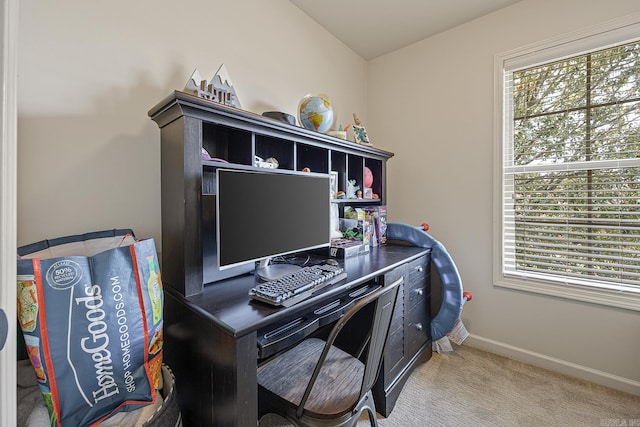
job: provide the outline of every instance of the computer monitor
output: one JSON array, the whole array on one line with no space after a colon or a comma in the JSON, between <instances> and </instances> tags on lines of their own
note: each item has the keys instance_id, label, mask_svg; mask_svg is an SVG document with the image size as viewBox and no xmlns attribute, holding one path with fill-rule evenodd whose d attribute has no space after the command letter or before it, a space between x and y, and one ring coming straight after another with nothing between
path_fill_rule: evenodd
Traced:
<instances>
[{"instance_id":1,"label":"computer monitor","mask_svg":"<svg viewBox=\"0 0 640 427\"><path fill-rule=\"evenodd\" d=\"M275 257L318 248L330 246L330 187L328 174L289 172L285 171L217 169L216 174L217 191L216 212L216 225L218 268L222 270L260 261L263 268L268 264L268 260ZM285 263L256 271L264 280L270 280L295 268Z\"/></svg>"}]
</instances>

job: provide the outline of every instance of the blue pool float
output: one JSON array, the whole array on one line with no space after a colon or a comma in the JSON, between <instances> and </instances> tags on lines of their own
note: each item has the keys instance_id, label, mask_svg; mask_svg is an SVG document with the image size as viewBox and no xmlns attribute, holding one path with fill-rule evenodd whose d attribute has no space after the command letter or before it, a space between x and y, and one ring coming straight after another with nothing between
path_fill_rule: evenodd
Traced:
<instances>
[{"instance_id":1,"label":"blue pool float","mask_svg":"<svg viewBox=\"0 0 640 427\"><path fill-rule=\"evenodd\" d=\"M453 328L461 313L463 305L467 300L471 300L471 295L463 291L461 279L453 259L447 251L444 245L425 232L428 227L424 224L418 227L399 223L387 223L387 238L389 239L405 241L417 246L431 249L431 259L439 275L442 286L442 293L440 307L438 313L431 321L431 337L434 342L446 336Z\"/></svg>"}]
</instances>

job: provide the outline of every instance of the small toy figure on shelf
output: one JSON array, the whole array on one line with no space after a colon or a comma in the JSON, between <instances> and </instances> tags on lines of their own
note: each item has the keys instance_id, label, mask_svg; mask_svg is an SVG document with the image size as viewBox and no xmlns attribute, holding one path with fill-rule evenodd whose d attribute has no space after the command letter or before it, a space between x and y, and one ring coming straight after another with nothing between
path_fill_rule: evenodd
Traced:
<instances>
[{"instance_id":1,"label":"small toy figure on shelf","mask_svg":"<svg viewBox=\"0 0 640 427\"><path fill-rule=\"evenodd\" d=\"M355 199L356 197L356 191L360 189L360 187L356 185L356 181L357 180L353 179L347 182L347 186L346 197L348 199Z\"/></svg>"},{"instance_id":2,"label":"small toy figure on shelf","mask_svg":"<svg viewBox=\"0 0 640 427\"><path fill-rule=\"evenodd\" d=\"M359 119L355 113L353 113L354 122L353 129L355 140L355 142L362 144L370 144L368 136L364 127Z\"/></svg>"},{"instance_id":3,"label":"small toy figure on shelf","mask_svg":"<svg viewBox=\"0 0 640 427\"><path fill-rule=\"evenodd\" d=\"M279 162L273 157L271 157L267 159L266 160L256 155L255 157L254 155L254 166L259 167L265 168L276 169L279 167Z\"/></svg>"},{"instance_id":4,"label":"small toy figure on shelf","mask_svg":"<svg viewBox=\"0 0 640 427\"><path fill-rule=\"evenodd\" d=\"M328 132L328 135L336 137L340 139L346 140L347 138L347 130L343 128L344 127L340 124L338 130L333 130Z\"/></svg>"}]
</instances>

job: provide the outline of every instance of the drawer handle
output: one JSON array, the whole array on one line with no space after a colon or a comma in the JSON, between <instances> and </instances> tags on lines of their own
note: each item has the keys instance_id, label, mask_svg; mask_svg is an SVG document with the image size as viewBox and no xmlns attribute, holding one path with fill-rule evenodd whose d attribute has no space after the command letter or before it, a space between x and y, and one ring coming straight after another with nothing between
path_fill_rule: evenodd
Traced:
<instances>
[{"instance_id":1,"label":"drawer handle","mask_svg":"<svg viewBox=\"0 0 640 427\"><path fill-rule=\"evenodd\" d=\"M421 323L417 323L416 325L415 323L415 328L419 331L420 331L424 328L423 327Z\"/></svg>"},{"instance_id":2,"label":"drawer handle","mask_svg":"<svg viewBox=\"0 0 640 427\"><path fill-rule=\"evenodd\" d=\"M416 292L418 296L422 296L424 292L423 289L419 289L417 290L416 291Z\"/></svg>"},{"instance_id":3,"label":"drawer handle","mask_svg":"<svg viewBox=\"0 0 640 427\"><path fill-rule=\"evenodd\" d=\"M417 266L415 269L416 271L421 272L423 271L423 267L421 266Z\"/></svg>"}]
</instances>

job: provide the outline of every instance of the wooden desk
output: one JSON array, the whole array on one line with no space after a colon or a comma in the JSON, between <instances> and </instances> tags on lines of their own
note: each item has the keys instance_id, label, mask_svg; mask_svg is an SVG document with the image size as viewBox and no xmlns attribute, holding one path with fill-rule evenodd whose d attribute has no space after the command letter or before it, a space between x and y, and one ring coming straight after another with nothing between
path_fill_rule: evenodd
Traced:
<instances>
[{"instance_id":1,"label":"wooden desk","mask_svg":"<svg viewBox=\"0 0 640 427\"><path fill-rule=\"evenodd\" d=\"M276 308L250 300L246 292L257 283L253 275L244 275L205 286L204 292L190 297L184 297L170 287L165 285L165 333L164 354L165 360L175 373L177 390L185 426L257 426L257 331L276 323L286 317L309 309L312 305L367 282L388 283L390 275L406 274L409 278L407 266L429 253L428 249L399 245L386 245L373 249L369 255L363 255L345 260L344 267L348 277L345 281L325 289L320 294L289 308ZM420 352L430 351L427 326L420 348Z\"/></svg>"}]
</instances>

